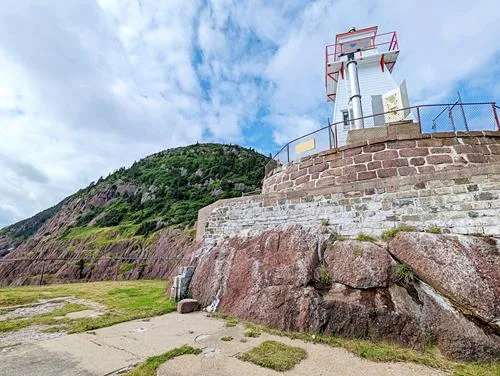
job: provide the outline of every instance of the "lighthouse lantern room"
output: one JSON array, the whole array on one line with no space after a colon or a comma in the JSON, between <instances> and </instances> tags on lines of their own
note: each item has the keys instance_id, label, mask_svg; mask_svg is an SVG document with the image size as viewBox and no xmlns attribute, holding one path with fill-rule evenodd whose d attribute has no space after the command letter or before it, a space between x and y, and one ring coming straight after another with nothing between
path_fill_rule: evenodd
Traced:
<instances>
[{"instance_id":1,"label":"lighthouse lantern room","mask_svg":"<svg viewBox=\"0 0 500 376\"><path fill-rule=\"evenodd\" d=\"M409 110L400 110L409 107L405 80L399 86L391 75L399 54L399 47L396 32L377 34L379 27L375 26L357 30L353 27L347 32L337 35L335 44L326 45L326 74L325 83L328 101L334 101L333 122L341 124L337 128L338 146L345 145L348 131L352 129L370 128L380 126L408 119L411 115Z\"/></svg>"}]
</instances>

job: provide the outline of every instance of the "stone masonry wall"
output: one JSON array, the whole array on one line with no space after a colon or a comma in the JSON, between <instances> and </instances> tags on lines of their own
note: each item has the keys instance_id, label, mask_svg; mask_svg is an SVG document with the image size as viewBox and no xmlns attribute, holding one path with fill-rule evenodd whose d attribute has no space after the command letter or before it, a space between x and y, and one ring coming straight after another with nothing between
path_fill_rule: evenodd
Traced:
<instances>
[{"instance_id":1,"label":"stone masonry wall","mask_svg":"<svg viewBox=\"0 0 500 376\"><path fill-rule=\"evenodd\" d=\"M379 236L383 231L405 224L421 229L436 226L447 232L468 234L477 233L500 236L500 163L491 160L487 163L471 163L461 168L429 169L430 172L404 176L399 176L352 182L320 188L278 192L254 196L222 200L202 209L199 214L197 237L208 245L227 237L248 235L272 228L283 228L296 224L308 227L328 225L330 231L352 236L362 232ZM446 146L431 143L425 146L421 144L420 148L426 148L428 155L414 155L407 158L423 158L427 163L434 160L431 148L449 148L458 153L456 147L462 145L468 150L481 150L498 153L498 149L489 144L458 144ZM394 150L402 157L414 149L398 146L397 151L384 143L384 150L392 155ZM455 154L439 154L439 158L447 157L455 160ZM481 153L465 153L472 161L472 156ZM387 167L386 169L398 169L402 167ZM474 138L462 138L472 142ZM380 151L375 151L371 156L375 156ZM384 160L377 160L383 165Z\"/></svg>"},{"instance_id":2,"label":"stone masonry wall","mask_svg":"<svg viewBox=\"0 0 500 376\"><path fill-rule=\"evenodd\" d=\"M368 141L350 145L316 154L277 168L268 174L263 183L263 193L282 192L342 185L355 182L425 174L452 169L462 169L474 165L481 165L500 161L500 131L477 131L471 132L421 134L417 137L413 136L373 138Z\"/></svg>"}]
</instances>

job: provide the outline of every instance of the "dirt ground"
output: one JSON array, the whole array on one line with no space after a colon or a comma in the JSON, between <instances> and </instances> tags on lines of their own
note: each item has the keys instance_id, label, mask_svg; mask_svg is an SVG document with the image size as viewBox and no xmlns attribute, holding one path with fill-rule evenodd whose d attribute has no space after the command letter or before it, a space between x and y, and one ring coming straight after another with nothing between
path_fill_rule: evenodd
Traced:
<instances>
[{"instance_id":1,"label":"dirt ground","mask_svg":"<svg viewBox=\"0 0 500 376\"><path fill-rule=\"evenodd\" d=\"M151 356L157 355L184 344L205 349L199 356L190 355L177 358L169 361L160 367L158 376L185 375L211 375L215 376L234 375L333 375L417 375L428 376L445 374L440 371L410 363L377 363L361 359L343 349L263 334L257 338L247 338L247 342L241 342L245 329L241 326L226 328L224 321L208 318L204 313L182 314L173 313L149 319L132 321L86 333L76 334L0 349L0 375L5 376L66 375L70 376L116 375ZM304 348L308 354L308 358L289 371L282 373L266 369L237 359L234 355L248 350L267 339L271 339L287 344ZM219 340L224 336L231 336L235 339L229 343Z\"/></svg>"}]
</instances>

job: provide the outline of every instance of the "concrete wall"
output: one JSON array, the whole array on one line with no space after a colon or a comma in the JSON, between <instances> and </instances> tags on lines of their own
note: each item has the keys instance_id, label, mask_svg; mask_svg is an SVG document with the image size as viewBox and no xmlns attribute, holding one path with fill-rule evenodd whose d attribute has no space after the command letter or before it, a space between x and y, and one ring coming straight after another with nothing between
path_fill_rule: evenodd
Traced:
<instances>
[{"instance_id":1,"label":"concrete wall","mask_svg":"<svg viewBox=\"0 0 500 376\"><path fill-rule=\"evenodd\" d=\"M328 221L330 230L345 235L355 235L361 232L370 234L379 235L385 230L405 224L414 226L420 229L436 226L453 233L482 233L492 235L500 235L500 162L494 162L468 166L461 169L447 169L419 175L396 176L368 181L359 181L321 188L264 194L255 196L221 200L201 210L198 223L198 240L204 240L206 244L212 244L223 238L237 235L242 236L273 228L283 228L297 223L307 227L320 226Z\"/></svg>"},{"instance_id":2,"label":"concrete wall","mask_svg":"<svg viewBox=\"0 0 500 376\"><path fill-rule=\"evenodd\" d=\"M368 141L348 145L337 149L333 149L300 159L287 165L281 166L270 172L263 181L263 193L282 192L331 186L339 186L358 181L375 180L432 173L452 169L462 170L475 165L481 166L500 161L500 131L495 131L422 134L417 135L413 132L391 135L390 130L395 127L389 127L389 137L373 138Z\"/></svg>"}]
</instances>

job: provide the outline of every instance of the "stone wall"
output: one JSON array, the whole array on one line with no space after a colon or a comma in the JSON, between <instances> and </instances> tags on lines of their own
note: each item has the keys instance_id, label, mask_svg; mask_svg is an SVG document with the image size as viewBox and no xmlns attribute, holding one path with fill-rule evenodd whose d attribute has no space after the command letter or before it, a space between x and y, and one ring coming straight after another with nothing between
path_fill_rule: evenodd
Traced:
<instances>
[{"instance_id":1,"label":"stone wall","mask_svg":"<svg viewBox=\"0 0 500 376\"><path fill-rule=\"evenodd\" d=\"M371 139L365 142L347 145L338 149L333 149L307 157L286 165L278 167L267 175L263 183L263 193L279 192L335 186L339 186L358 181L375 180L424 174L453 169L463 169L469 166L486 164L500 161L500 131L476 131L470 132L421 134L417 136L391 136Z\"/></svg>"},{"instance_id":2,"label":"stone wall","mask_svg":"<svg viewBox=\"0 0 500 376\"><path fill-rule=\"evenodd\" d=\"M437 225L444 232L468 234L477 233L492 235L500 235L500 161L488 163L471 163L464 168L429 169L430 172L404 176L393 176L363 181L348 182L320 188L278 192L254 196L221 200L202 209L199 215L197 236L207 244L212 244L224 238L239 235L243 236L269 229L284 228L297 223L305 227L328 226L329 230L345 235L355 235L362 232L379 236L384 231L404 224L423 229ZM419 148L427 150L429 154L408 156L409 160L422 157L428 163L436 157L454 159L454 155L432 154L431 148L448 148L457 151L458 145L437 146L432 143L436 140L430 139L426 145L421 144ZM412 148L400 147L391 150L384 142L384 150L375 151L371 154L373 158L379 151L399 154L415 153ZM460 144L468 150L488 149L488 152L498 152L494 144ZM470 152L464 155L471 159L471 155L482 155ZM473 136L461 139L476 142ZM402 167L386 167L397 170ZM322 157L308 159L314 161Z\"/></svg>"}]
</instances>

